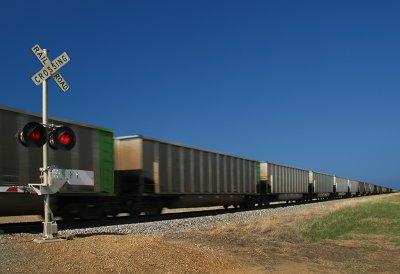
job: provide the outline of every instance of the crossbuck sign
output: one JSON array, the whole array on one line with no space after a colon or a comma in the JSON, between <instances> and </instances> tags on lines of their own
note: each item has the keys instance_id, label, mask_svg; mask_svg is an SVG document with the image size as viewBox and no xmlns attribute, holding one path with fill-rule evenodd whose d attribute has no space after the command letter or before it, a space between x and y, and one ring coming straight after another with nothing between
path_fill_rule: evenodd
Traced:
<instances>
[{"instance_id":1,"label":"crossbuck sign","mask_svg":"<svg viewBox=\"0 0 400 274\"><path fill-rule=\"evenodd\" d=\"M42 64L43 68L34 75L31 78L33 82L37 85L41 84L44 81L51 77L52 77L64 93L70 88L68 84L58 71L63 66L70 61L70 59L66 52L63 53L52 61L51 62L44 52L38 44L32 47L32 51L38 59Z\"/></svg>"}]
</instances>

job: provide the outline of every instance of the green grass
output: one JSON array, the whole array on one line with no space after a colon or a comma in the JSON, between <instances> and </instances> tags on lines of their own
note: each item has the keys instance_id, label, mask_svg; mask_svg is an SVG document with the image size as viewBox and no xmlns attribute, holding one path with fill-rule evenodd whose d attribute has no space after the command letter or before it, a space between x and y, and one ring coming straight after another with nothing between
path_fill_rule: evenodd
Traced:
<instances>
[{"instance_id":1,"label":"green grass","mask_svg":"<svg viewBox=\"0 0 400 274\"><path fill-rule=\"evenodd\" d=\"M366 202L352 207L341 209L317 219L300 224L299 228L302 235L305 239L312 242L316 242L329 239L352 239L356 240L375 239L385 239L389 240L395 244L400 246L400 195L390 197L374 202Z\"/></svg>"}]
</instances>

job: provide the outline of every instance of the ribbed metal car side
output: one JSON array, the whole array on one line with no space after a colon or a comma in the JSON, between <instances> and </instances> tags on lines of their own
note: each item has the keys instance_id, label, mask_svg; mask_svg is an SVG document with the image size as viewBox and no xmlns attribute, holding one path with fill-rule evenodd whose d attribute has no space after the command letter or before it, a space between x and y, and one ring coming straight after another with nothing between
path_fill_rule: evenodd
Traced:
<instances>
[{"instance_id":1,"label":"ribbed metal car side","mask_svg":"<svg viewBox=\"0 0 400 274\"><path fill-rule=\"evenodd\" d=\"M68 186L68 188L63 188L61 192L113 192L113 166L114 162L113 145L113 131L103 128L95 127L69 121L63 121L50 118L49 122L55 124L61 124L72 128L77 136L77 142L74 148L70 151L65 151L48 149L48 158L49 165L55 165L61 168L73 169L90 170L94 171L95 181L95 187L81 186ZM28 148L21 145L15 136L18 130L22 129L25 124L31 121L41 122L41 118L34 114L4 107L0 107L0 121L2 128L2 133L0 137L1 154L0 161L0 185L19 185L26 186L29 184L40 183L39 172L42 162L42 150L39 148Z\"/></svg>"},{"instance_id":2,"label":"ribbed metal car side","mask_svg":"<svg viewBox=\"0 0 400 274\"><path fill-rule=\"evenodd\" d=\"M136 172L147 184L144 188L144 192L158 194L240 194L244 195L257 193L257 186L259 183L259 162L257 161L215 152L141 136L132 136L126 137L116 138L115 142L116 158L116 172Z\"/></svg>"},{"instance_id":3,"label":"ribbed metal car side","mask_svg":"<svg viewBox=\"0 0 400 274\"><path fill-rule=\"evenodd\" d=\"M70 151L64 151L48 149L48 161L49 165L56 165L60 168L88 170L94 170L95 186L74 186L68 185L61 189L60 193L112 193L114 190L113 165L114 161L113 146L113 132L107 129L94 127L77 123L50 118L49 122L57 125L61 124L72 128L77 137L77 142L74 148ZM37 115L30 113L5 107L0 107L0 123L1 127L0 146L1 155L0 158L0 186L7 186L14 185L23 186L40 183L40 174L39 169L42 165L42 152L41 148L30 148L22 146L16 137L17 132L24 127L26 123L33 121L41 123L41 118ZM10 214L10 209L24 208L28 210L35 207L35 201L42 199L36 195L30 194L18 194L2 193L0 200L0 211L5 210L5 214ZM17 200L16 195L22 195L26 196L25 202L15 206ZM43 207L41 202L39 207Z\"/></svg>"},{"instance_id":4,"label":"ribbed metal car side","mask_svg":"<svg viewBox=\"0 0 400 274\"><path fill-rule=\"evenodd\" d=\"M319 194L319 196L325 194L325 196L328 194L333 193L334 180L334 176L332 175L325 174L316 172L313 172L314 176L314 182L313 180L314 188L314 192Z\"/></svg>"},{"instance_id":5,"label":"ribbed metal car side","mask_svg":"<svg viewBox=\"0 0 400 274\"><path fill-rule=\"evenodd\" d=\"M367 188L368 184L363 182L359 182L359 190L360 194L364 195L364 194L368 193Z\"/></svg>"},{"instance_id":6,"label":"ribbed metal car side","mask_svg":"<svg viewBox=\"0 0 400 274\"><path fill-rule=\"evenodd\" d=\"M350 192L353 196L354 195L358 192L359 192L359 182L354 180L349 180L349 186Z\"/></svg>"},{"instance_id":7,"label":"ribbed metal car side","mask_svg":"<svg viewBox=\"0 0 400 274\"><path fill-rule=\"evenodd\" d=\"M271 193L274 194L280 194L287 193L285 194L298 193L307 193L309 184L309 171L268 162L262 162L261 165L261 172L262 170L261 178L266 178L270 185Z\"/></svg>"},{"instance_id":8,"label":"ribbed metal car side","mask_svg":"<svg viewBox=\"0 0 400 274\"><path fill-rule=\"evenodd\" d=\"M368 191L369 189L369 194L373 194L375 190L375 186L373 184L369 183L368 186L369 186Z\"/></svg>"},{"instance_id":9,"label":"ribbed metal car side","mask_svg":"<svg viewBox=\"0 0 400 274\"><path fill-rule=\"evenodd\" d=\"M338 194L343 195L348 192L348 179L336 176L335 177L335 181L336 193L340 193Z\"/></svg>"}]
</instances>

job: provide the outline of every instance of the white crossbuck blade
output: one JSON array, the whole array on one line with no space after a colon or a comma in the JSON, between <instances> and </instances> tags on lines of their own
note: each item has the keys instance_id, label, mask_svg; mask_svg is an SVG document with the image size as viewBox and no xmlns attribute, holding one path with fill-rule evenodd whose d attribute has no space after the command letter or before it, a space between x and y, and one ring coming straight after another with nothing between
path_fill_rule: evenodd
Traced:
<instances>
[{"instance_id":1,"label":"white crossbuck blade","mask_svg":"<svg viewBox=\"0 0 400 274\"><path fill-rule=\"evenodd\" d=\"M32 51L44 67L31 78L33 82L37 85L41 84L45 80L53 76L53 78L62 91L66 92L69 88L69 86L65 79L61 75L58 71L63 66L70 61L70 59L66 52L63 53L51 62L48 57L44 53L44 52L38 44L32 47Z\"/></svg>"}]
</instances>

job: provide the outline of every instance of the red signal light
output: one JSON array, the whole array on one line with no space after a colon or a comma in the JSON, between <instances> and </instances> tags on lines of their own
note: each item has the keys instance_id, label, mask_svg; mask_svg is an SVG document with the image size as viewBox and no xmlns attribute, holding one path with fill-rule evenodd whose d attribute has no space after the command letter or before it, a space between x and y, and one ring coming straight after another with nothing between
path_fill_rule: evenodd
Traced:
<instances>
[{"instance_id":1,"label":"red signal light","mask_svg":"<svg viewBox=\"0 0 400 274\"><path fill-rule=\"evenodd\" d=\"M21 144L27 147L41 147L46 143L47 139L47 132L43 125L39 123L35 122L31 122L27 124L26 124L23 129L18 132L17 137Z\"/></svg>"},{"instance_id":2,"label":"red signal light","mask_svg":"<svg viewBox=\"0 0 400 274\"><path fill-rule=\"evenodd\" d=\"M38 141L41 137L41 133L38 131L40 130L34 129L30 135L29 137L34 141Z\"/></svg>"},{"instance_id":3,"label":"red signal light","mask_svg":"<svg viewBox=\"0 0 400 274\"><path fill-rule=\"evenodd\" d=\"M66 145L70 143L71 138L69 134L67 133L65 133L59 136L59 141L62 145Z\"/></svg>"},{"instance_id":4,"label":"red signal light","mask_svg":"<svg viewBox=\"0 0 400 274\"><path fill-rule=\"evenodd\" d=\"M58 127L49 134L49 143L50 147L57 150L57 149L64 150L70 150L74 147L76 142L76 138L75 134L70 127L62 126Z\"/></svg>"}]
</instances>

